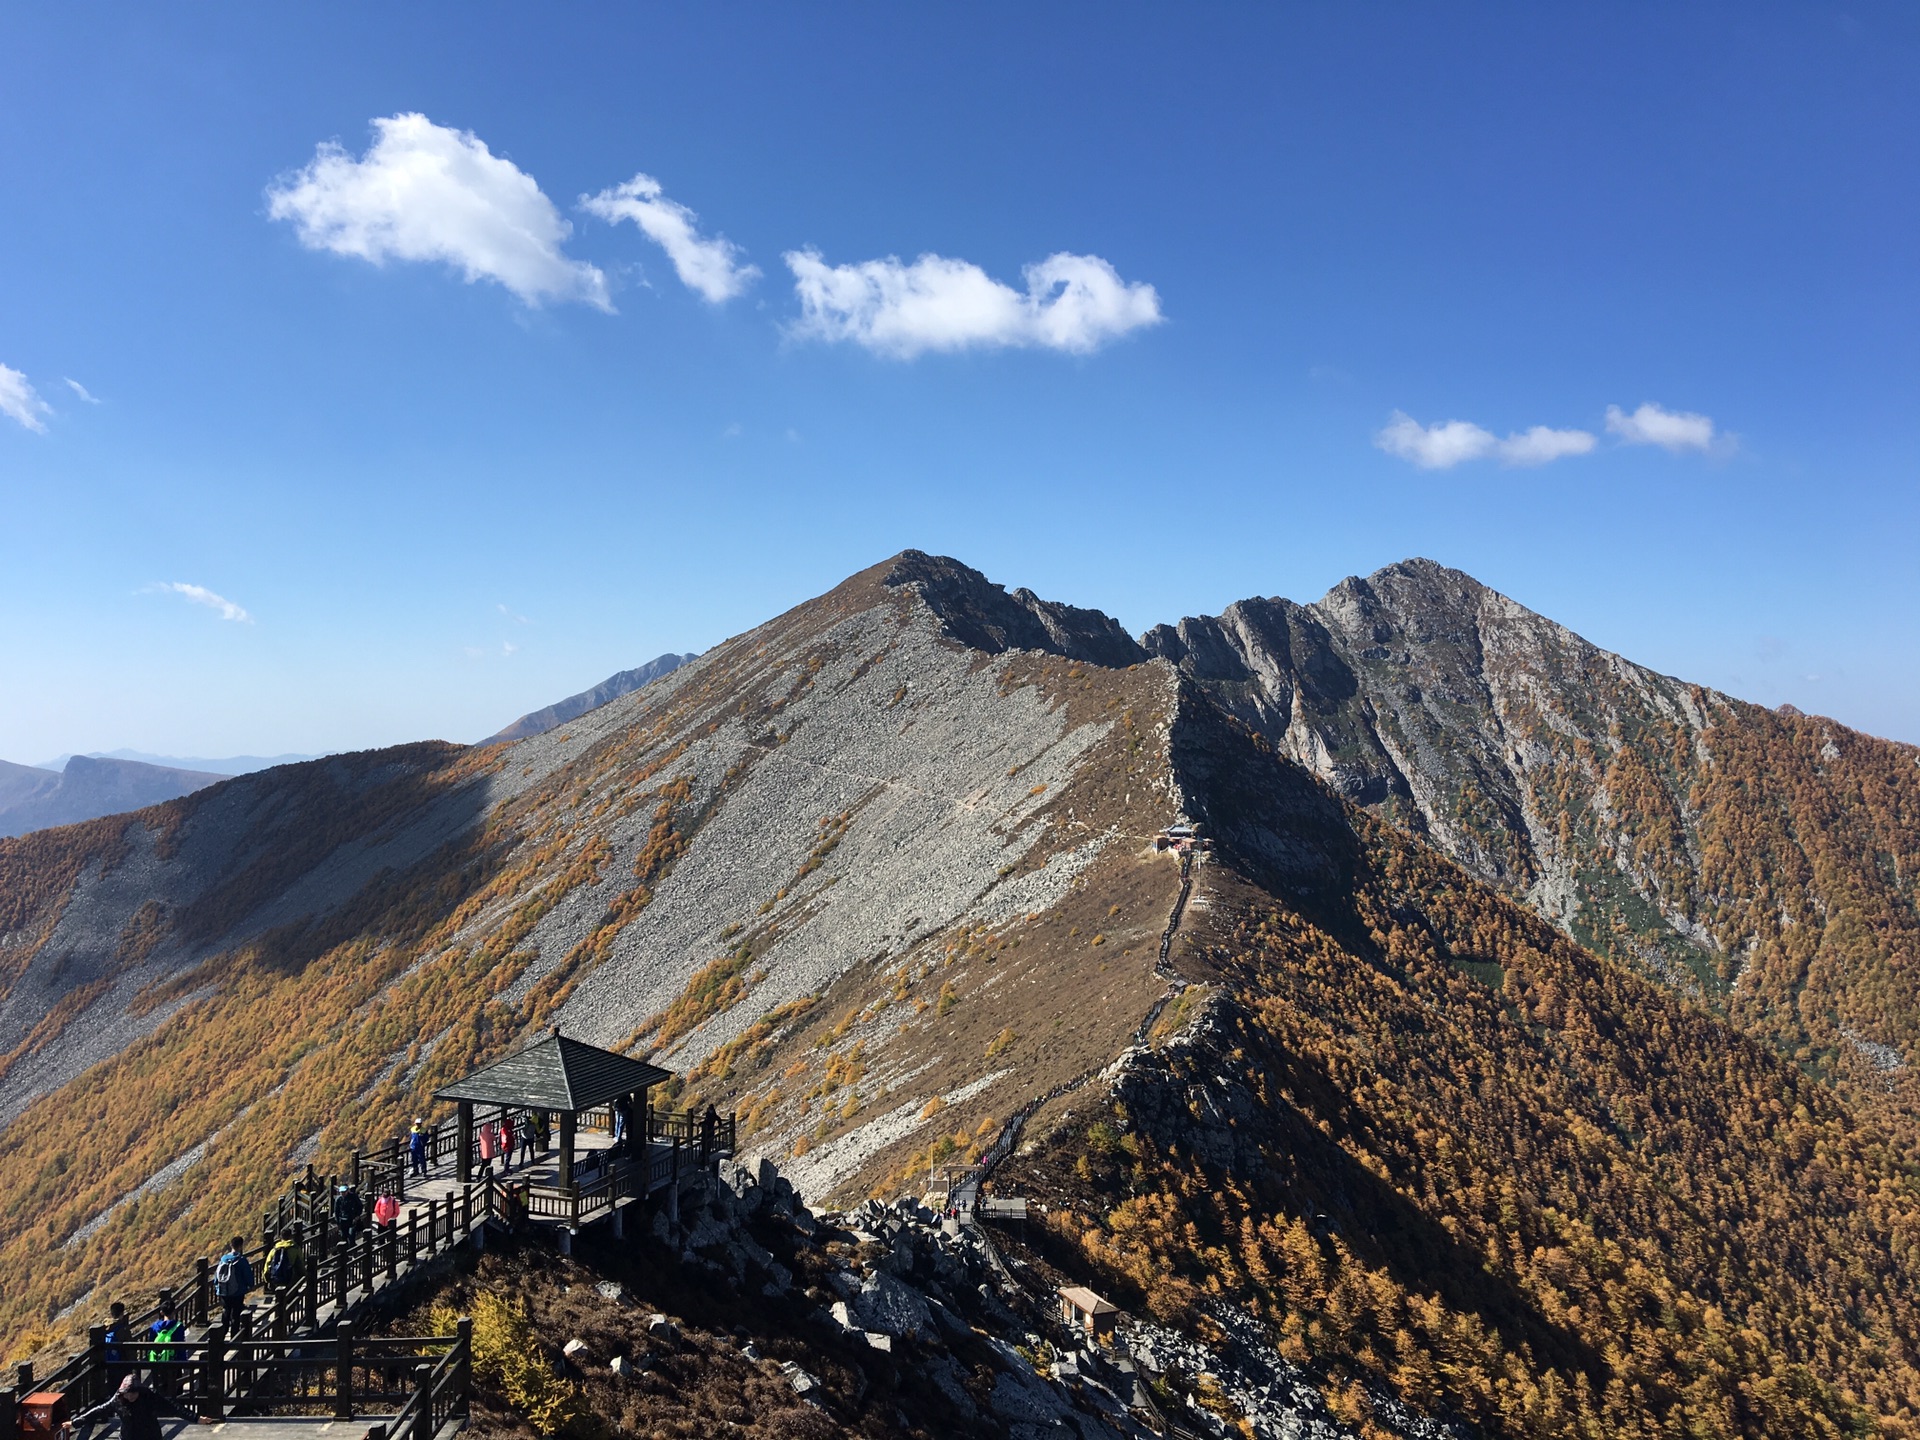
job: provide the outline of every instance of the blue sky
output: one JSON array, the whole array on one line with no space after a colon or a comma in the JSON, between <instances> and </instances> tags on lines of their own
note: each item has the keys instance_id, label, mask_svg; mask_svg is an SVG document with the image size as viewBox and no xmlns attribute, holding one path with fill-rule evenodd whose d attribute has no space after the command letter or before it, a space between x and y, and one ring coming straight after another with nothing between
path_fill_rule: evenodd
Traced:
<instances>
[{"instance_id":1,"label":"blue sky","mask_svg":"<svg viewBox=\"0 0 1920 1440\"><path fill-rule=\"evenodd\" d=\"M1314 599L1339 578L1420 553L1460 567L1607 646L1667 672L1920 742L1915 414L1920 365L1920 13L1903 6L662 6L158 7L17 5L0 56L0 757L118 748L203 755L358 748L432 736L463 740L665 650L702 649L908 545L959 555L1001 581L1113 612L1134 630L1260 593Z\"/></svg>"}]
</instances>

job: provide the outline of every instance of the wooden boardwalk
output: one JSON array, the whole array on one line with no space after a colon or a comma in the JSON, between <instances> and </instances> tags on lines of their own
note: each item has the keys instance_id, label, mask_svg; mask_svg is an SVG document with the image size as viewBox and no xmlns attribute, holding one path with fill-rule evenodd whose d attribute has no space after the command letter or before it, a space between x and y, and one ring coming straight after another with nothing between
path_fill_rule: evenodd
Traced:
<instances>
[{"instance_id":1,"label":"wooden boardwalk","mask_svg":"<svg viewBox=\"0 0 1920 1440\"><path fill-rule=\"evenodd\" d=\"M572 1178L564 1183L559 1155L549 1152L521 1166L486 1165L451 1121L429 1132L426 1174L411 1174L404 1140L355 1156L348 1176L306 1174L263 1217L259 1238L246 1251L262 1283L268 1251L280 1236L298 1236L306 1257L297 1281L281 1288L257 1287L236 1317L225 1312L213 1292L213 1261L202 1259L143 1313L131 1313L121 1360L111 1360L103 1325L89 1328L87 1349L37 1381L31 1364L16 1366L13 1387L0 1390L0 1437L17 1434L31 1398L58 1392L75 1413L101 1401L126 1370L137 1367L163 1378L166 1390L219 1429L244 1427L252 1440L360 1440L377 1429L390 1440L444 1440L465 1423L471 1384L470 1324L451 1337L383 1337L362 1333L381 1298L456 1246L484 1244L487 1227L553 1229L563 1250L580 1227L607 1219L619 1230L626 1209L733 1150L733 1122L646 1112L643 1133L616 1145L613 1115L572 1138ZM145 1336L163 1311L177 1316L186 1328L162 1364L151 1364L158 1343ZM343 1184L366 1197L368 1210L348 1234L332 1218L333 1202ZM391 1224L375 1225L371 1201L390 1194L399 1208ZM461 1140L466 1140L465 1170L478 1178L461 1181Z\"/></svg>"}]
</instances>

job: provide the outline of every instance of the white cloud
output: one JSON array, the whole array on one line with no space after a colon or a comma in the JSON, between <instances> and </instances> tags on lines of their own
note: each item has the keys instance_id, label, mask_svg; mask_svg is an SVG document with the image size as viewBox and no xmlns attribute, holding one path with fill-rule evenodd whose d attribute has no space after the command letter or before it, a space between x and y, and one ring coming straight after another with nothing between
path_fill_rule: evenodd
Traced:
<instances>
[{"instance_id":1,"label":"white cloud","mask_svg":"<svg viewBox=\"0 0 1920 1440\"><path fill-rule=\"evenodd\" d=\"M579 300L611 311L605 275L595 266L569 258L561 247L573 229L530 177L471 133L435 124L416 112L374 119L376 140L358 161L334 141L320 144L311 163L276 182L267 192L269 216L293 222L304 246L382 263L390 259L444 262L459 270L467 281L494 280L528 303Z\"/></svg>"},{"instance_id":2,"label":"white cloud","mask_svg":"<svg viewBox=\"0 0 1920 1440\"><path fill-rule=\"evenodd\" d=\"M1642 404L1630 414L1611 404L1606 411L1606 430L1626 443L1658 445L1674 453L1690 450L1707 451L1715 446L1715 423L1705 415L1689 412L1671 412L1652 402Z\"/></svg>"},{"instance_id":3,"label":"white cloud","mask_svg":"<svg viewBox=\"0 0 1920 1440\"><path fill-rule=\"evenodd\" d=\"M1457 419L1424 427L1403 412L1395 411L1387 424L1375 437L1376 446L1423 469L1447 469L1464 462L1493 457L1510 466L1533 466L1592 451L1597 443L1591 432L1537 426L1502 439L1477 424Z\"/></svg>"},{"instance_id":4,"label":"white cloud","mask_svg":"<svg viewBox=\"0 0 1920 1440\"><path fill-rule=\"evenodd\" d=\"M252 616L241 606L200 585L182 582L158 582L146 588L154 592L177 594L192 602L218 611L222 620L253 624Z\"/></svg>"},{"instance_id":5,"label":"white cloud","mask_svg":"<svg viewBox=\"0 0 1920 1440\"><path fill-rule=\"evenodd\" d=\"M1543 464L1562 458L1590 453L1598 443L1592 433L1576 429L1558 429L1537 425L1519 434L1511 435L1498 446L1498 454L1504 463L1517 466L1527 466Z\"/></svg>"},{"instance_id":6,"label":"white cloud","mask_svg":"<svg viewBox=\"0 0 1920 1440\"><path fill-rule=\"evenodd\" d=\"M97 405L102 403L99 398L91 394L86 387L76 380L67 377L64 382L79 398L91 405Z\"/></svg>"},{"instance_id":7,"label":"white cloud","mask_svg":"<svg viewBox=\"0 0 1920 1440\"><path fill-rule=\"evenodd\" d=\"M784 257L794 276L803 314L791 332L803 338L853 342L890 358L907 359L929 350L951 351L974 347L1040 347L1085 354L1130 331L1162 321L1158 294L1150 284L1123 282L1111 265L1099 257L1059 253L1025 268L1026 293L1020 293L968 262L926 253L909 266L896 257L831 267L812 249L789 252Z\"/></svg>"},{"instance_id":8,"label":"white cloud","mask_svg":"<svg viewBox=\"0 0 1920 1440\"><path fill-rule=\"evenodd\" d=\"M744 251L723 237L703 237L696 228L697 213L665 196L659 181L641 172L622 185L580 199L582 208L612 223L628 219L666 252L682 282L711 303L720 304L743 293L761 273L757 267L743 263Z\"/></svg>"},{"instance_id":9,"label":"white cloud","mask_svg":"<svg viewBox=\"0 0 1920 1440\"><path fill-rule=\"evenodd\" d=\"M0 412L32 432L44 433L47 427L41 416L52 413L51 409L40 397L24 373L0 363Z\"/></svg>"}]
</instances>

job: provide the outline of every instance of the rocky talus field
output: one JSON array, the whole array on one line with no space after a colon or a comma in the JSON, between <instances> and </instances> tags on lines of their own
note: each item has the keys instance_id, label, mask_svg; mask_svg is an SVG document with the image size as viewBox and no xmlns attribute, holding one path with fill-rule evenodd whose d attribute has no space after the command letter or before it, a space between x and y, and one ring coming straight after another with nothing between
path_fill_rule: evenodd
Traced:
<instances>
[{"instance_id":1,"label":"rocky talus field","mask_svg":"<svg viewBox=\"0 0 1920 1440\"><path fill-rule=\"evenodd\" d=\"M1193 1433L1542 1436L1903 1435L1918 1432L1914 1058L1920 775L1914 750L1652 674L1430 561L1398 564L1306 606L1256 599L1133 638L1105 615L1000 588L958 562L907 552L609 702L523 740L468 748L429 742L249 774L147 810L0 842L0 1331L25 1356L253 1217L294 1170L396 1132L435 1087L550 1025L676 1071L674 1102L736 1109L746 1155L707 1229L654 1234L657 1289L721 1270L744 1297L769 1284L793 1309L776 1357L736 1378L786 1417L762 1433L1126 1433L1130 1386ZM1027 1196L1030 1220L979 1254L908 1206L934 1167L993 1155L992 1192ZM1059 1283L1090 1285L1125 1308L1129 1369L1058 1346L1044 1300ZM640 1433L714 1433L658 1395L600 1393L602 1423ZM520 1289L520 1324L572 1312L503 1259L460 1279L463 1300ZM875 1323L891 1280L940 1305L910 1327ZM1154 837L1193 822L1214 841L1188 872ZM824 1387L797 1410L790 1364Z\"/></svg>"}]
</instances>

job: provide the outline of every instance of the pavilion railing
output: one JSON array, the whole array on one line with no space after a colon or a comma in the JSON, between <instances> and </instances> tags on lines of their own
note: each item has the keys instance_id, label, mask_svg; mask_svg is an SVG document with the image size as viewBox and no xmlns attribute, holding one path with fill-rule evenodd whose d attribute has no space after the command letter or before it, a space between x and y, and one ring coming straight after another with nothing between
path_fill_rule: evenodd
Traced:
<instances>
[{"instance_id":1,"label":"pavilion railing","mask_svg":"<svg viewBox=\"0 0 1920 1440\"><path fill-rule=\"evenodd\" d=\"M498 1211L498 1183L484 1178L441 1199L416 1202L404 1223L381 1229L363 1212L352 1236L344 1234L331 1209L338 1185L351 1184L368 1202L384 1193L404 1201L411 1167L407 1136L399 1136L369 1151L356 1152L346 1175L319 1175L311 1168L263 1214L259 1240L244 1249L260 1283L243 1323L253 1337L278 1341L330 1325L338 1313L432 1255L464 1239ZM646 1109L644 1123L647 1145L639 1154L579 1177L571 1190L521 1187L526 1213L541 1218L563 1218L577 1226L610 1212L621 1201L654 1192L683 1170L737 1152L736 1117ZM145 1334L168 1306L187 1327L211 1328L221 1307L213 1285L214 1260L203 1256L158 1292L156 1303L126 1316L131 1341L122 1350L148 1349ZM13 1400L35 1389L71 1392L76 1409L104 1399L104 1326L89 1330L89 1351L73 1355L36 1383L31 1365L16 1367L12 1391L0 1387L0 1437L8 1434L7 1422ZM265 1259L281 1236L296 1236L305 1254L300 1279L279 1289L265 1286ZM429 1129L427 1166L438 1171L455 1160L459 1142L458 1120L449 1119ZM583 1127L612 1134L617 1122L612 1105L582 1114ZM469 1149L470 1169L478 1169L478 1144Z\"/></svg>"},{"instance_id":2,"label":"pavilion railing","mask_svg":"<svg viewBox=\"0 0 1920 1440\"><path fill-rule=\"evenodd\" d=\"M199 1340L147 1346L140 1354L111 1361L96 1352L78 1358L79 1370L60 1388L57 1374L40 1383L39 1390L64 1388L72 1413L97 1403L130 1372L139 1373L156 1391L205 1419L216 1421L237 1415L328 1415L341 1421L368 1414L397 1414L387 1433L396 1440L429 1440L447 1419L466 1416L471 1390L471 1321L462 1317L453 1336L417 1337L361 1336L344 1327L329 1335L290 1339L234 1338L215 1325Z\"/></svg>"}]
</instances>

